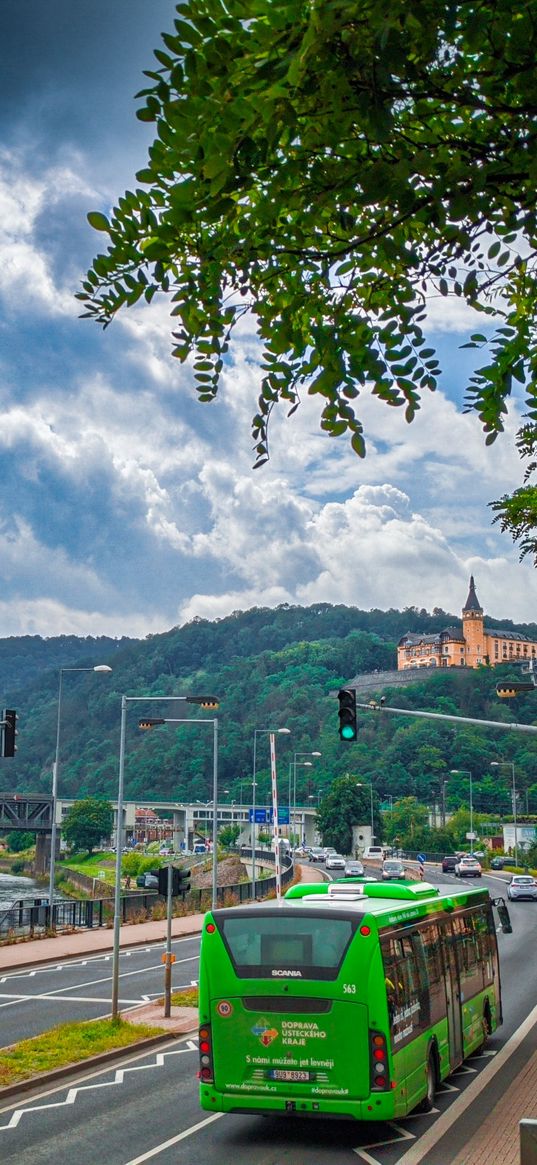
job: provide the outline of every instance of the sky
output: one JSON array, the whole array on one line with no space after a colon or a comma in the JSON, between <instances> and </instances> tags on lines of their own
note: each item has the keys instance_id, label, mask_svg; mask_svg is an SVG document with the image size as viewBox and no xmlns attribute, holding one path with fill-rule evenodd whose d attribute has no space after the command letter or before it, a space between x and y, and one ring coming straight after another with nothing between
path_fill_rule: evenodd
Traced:
<instances>
[{"instance_id":1,"label":"sky","mask_svg":"<svg viewBox=\"0 0 537 1165\"><path fill-rule=\"evenodd\" d=\"M88 210L108 211L145 164L153 129L136 120L134 94L144 86L143 70L152 68L161 33L172 28L174 4L167 0L1 0L0 25L0 634L147 636L200 617L214 619L255 606L325 602L369 608L439 607L458 614L466 599L470 573L486 615L523 622L537 619L535 570L493 523L489 502L521 484L523 470L513 444L522 406L515 398L505 433L492 448L486 448L478 418L461 411L470 354L459 347L482 320L461 305L432 302L429 325L445 371L441 391L428 397L412 426L396 411L365 394L361 413L368 441L368 457L358 460L345 438L334 439L319 431L316 399L308 398L289 421L282 409L271 424L271 462L254 471L250 421L258 394L260 356L251 319L242 323L215 403L199 404L190 371L170 357L170 306L163 298L120 315L105 332L91 320L81 320L75 294L103 239L86 223Z\"/></svg>"}]
</instances>

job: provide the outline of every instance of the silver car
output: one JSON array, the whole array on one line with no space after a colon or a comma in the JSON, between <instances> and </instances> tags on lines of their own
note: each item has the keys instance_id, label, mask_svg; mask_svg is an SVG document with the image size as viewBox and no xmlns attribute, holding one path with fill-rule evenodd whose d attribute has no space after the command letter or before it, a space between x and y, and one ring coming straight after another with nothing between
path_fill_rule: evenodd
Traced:
<instances>
[{"instance_id":1,"label":"silver car","mask_svg":"<svg viewBox=\"0 0 537 1165\"><path fill-rule=\"evenodd\" d=\"M361 861L357 860L351 860L346 863L345 868L345 877L364 877L364 867Z\"/></svg>"},{"instance_id":2,"label":"silver car","mask_svg":"<svg viewBox=\"0 0 537 1165\"><path fill-rule=\"evenodd\" d=\"M511 900L527 899L537 901L537 880L529 875L513 875L512 879L507 890L507 897Z\"/></svg>"},{"instance_id":3,"label":"silver car","mask_svg":"<svg viewBox=\"0 0 537 1165\"><path fill-rule=\"evenodd\" d=\"M405 868L401 861L394 859L388 859L383 862L382 871L382 879L387 881L402 880L406 878Z\"/></svg>"}]
</instances>

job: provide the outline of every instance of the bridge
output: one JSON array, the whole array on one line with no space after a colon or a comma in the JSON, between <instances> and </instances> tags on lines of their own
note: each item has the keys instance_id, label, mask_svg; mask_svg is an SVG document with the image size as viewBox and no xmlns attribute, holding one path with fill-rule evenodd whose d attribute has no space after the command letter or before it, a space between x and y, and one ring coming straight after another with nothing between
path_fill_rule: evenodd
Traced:
<instances>
[{"instance_id":1,"label":"bridge","mask_svg":"<svg viewBox=\"0 0 537 1165\"><path fill-rule=\"evenodd\" d=\"M50 836L52 828L53 800L51 795L15 794L0 793L0 831L24 830L36 833L36 873L43 874L50 865ZM136 808L148 808L169 815L174 850L179 851L182 846L191 850L196 833L212 831L213 815L213 801L207 803L147 800L140 801L123 801L123 836L134 835L136 827ZM315 823L316 809L311 806L297 806L289 809L284 805L280 821L283 834L291 832L310 845L315 842ZM251 809L249 805L240 805L223 802L216 806L218 828L226 825L239 826L238 844L251 840ZM56 822L59 845L62 822L76 799L58 798L56 802ZM270 830L270 809L259 805L255 810L257 832L265 824ZM115 846L117 835L117 801L110 799L114 815L113 842ZM281 822L285 814L286 824Z\"/></svg>"}]
</instances>

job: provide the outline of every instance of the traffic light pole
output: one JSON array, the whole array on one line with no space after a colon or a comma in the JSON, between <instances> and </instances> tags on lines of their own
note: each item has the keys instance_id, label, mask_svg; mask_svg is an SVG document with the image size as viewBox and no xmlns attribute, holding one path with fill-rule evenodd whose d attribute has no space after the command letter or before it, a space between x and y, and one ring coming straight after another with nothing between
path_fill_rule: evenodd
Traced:
<instances>
[{"instance_id":1,"label":"traffic light pole","mask_svg":"<svg viewBox=\"0 0 537 1165\"><path fill-rule=\"evenodd\" d=\"M165 996L164 1017L169 1018L171 1014L171 988L172 966L172 951L171 947L172 931L172 881L173 877L172 864L170 863L167 870L167 931L165 959Z\"/></svg>"},{"instance_id":2,"label":"traffic light pole","mask_svg":"<svg viewBox=\"0 0 537 1165\"><path fill-rule=\"evenodd\" d=\"M537 726L517 723L507 723L453 715L436 713L392 707L373 701L369 703L356 703L358 708L371 712L387 712L407 716L454 722L462 724L475 724L481 726L497 728L508 731L522 732L532 734L537 734Z\"/></svg>"}]
</instances>

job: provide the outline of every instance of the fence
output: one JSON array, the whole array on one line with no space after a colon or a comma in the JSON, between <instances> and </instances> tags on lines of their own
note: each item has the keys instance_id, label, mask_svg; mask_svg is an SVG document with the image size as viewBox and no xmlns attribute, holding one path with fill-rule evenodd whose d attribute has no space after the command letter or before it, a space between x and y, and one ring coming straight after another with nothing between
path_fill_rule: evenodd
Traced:
<instances>
[{"instance_id":1,"label":"fence","mask_svg":"<svg viewBox=\"0 0 537 1165\"><path fill-rule=\"evenodd\" d=\"M0 940L10 935L33 934L48 930L69 930L77 928L90 928L111 925L114 911L114 898L55 901L51 914L48 901L36 898L17 901L0 916ZM140 893L124 894L121 898L121 922L125 923L142 914L149 914L159 898L157 891ZM228 896L236 897L240 903L253 900L253 887L250 880L236 884L217 887L217 905L222 905ZM188 894L188 902L194 913L200 913L211 906L212 889L192 888ZM294 875L293 860L287 856L282 856L281 886L287 885ZM256 889L265 897L276 890L276 877L256 879ZM273 864L274 856L269 850L256 850L256 861ZM252 857L252 850L242 847L242 857Z\"/></svg>"}]
</instances>

